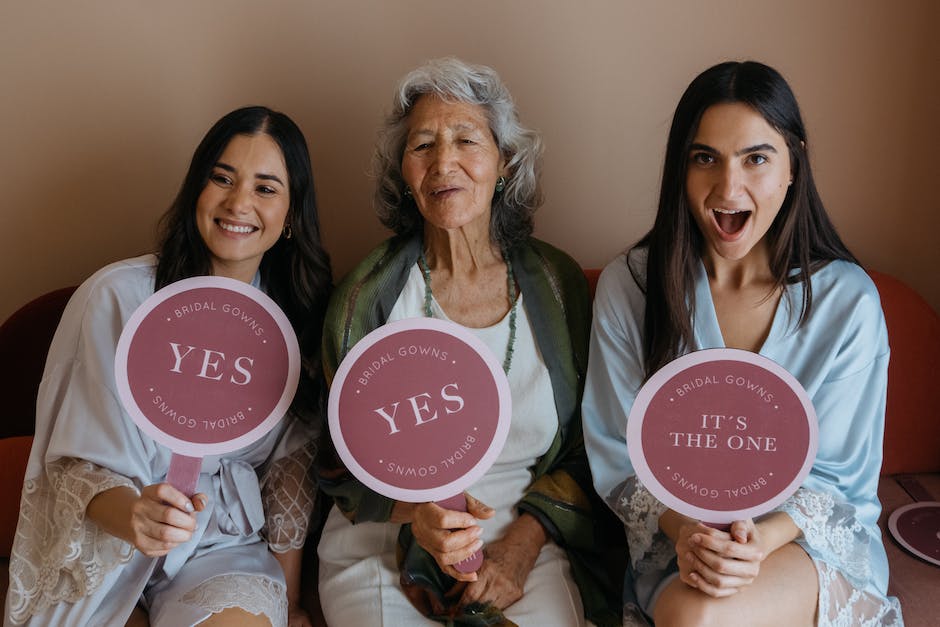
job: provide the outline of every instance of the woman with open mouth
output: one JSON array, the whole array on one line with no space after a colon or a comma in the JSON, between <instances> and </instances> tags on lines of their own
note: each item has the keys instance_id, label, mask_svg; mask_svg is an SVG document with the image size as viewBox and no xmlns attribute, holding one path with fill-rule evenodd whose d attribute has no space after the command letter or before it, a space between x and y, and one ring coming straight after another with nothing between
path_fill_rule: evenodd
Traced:
<instances>
[{"instance_id":1,"label":"woman with open mouth","mask_svg":"<svg viewBox=\"0 0 940 627\"><path fill-rule=\"evenodd\" d=\"M751 625L902 625L898 600L887 596L888 565L877 522L881 507L876 495L881 459L889 348L883 314L875 286L838 236L823 207L810 170L807 137L795 97L781 74L763 64L730 62L711 67L694 79L678 103L668 140L658 211L650 233L604 269L597 288L583 415L586 444L596 489L625 524L630 553L624 602L624 623ZM668 362L691 351L722 346L758 352L788 369L806 389L817 412L820 448L808 477L794 494L767 516L734 522L725 532L678 514L656 499L636 477L625 437L627 419L640 386Z\"/></svg>"}]
</instances>

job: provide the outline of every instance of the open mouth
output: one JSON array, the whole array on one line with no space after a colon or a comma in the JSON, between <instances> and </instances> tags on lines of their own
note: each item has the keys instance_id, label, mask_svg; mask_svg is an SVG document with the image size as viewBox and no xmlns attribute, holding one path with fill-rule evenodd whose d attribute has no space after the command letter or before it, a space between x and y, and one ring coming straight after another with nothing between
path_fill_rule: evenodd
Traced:
<instances>
[{"instance_id":1,"label":"open mouth","mask_svg":"<svg viewBox=\"0 0 940 627\"><path fill-rule=\"evenodd\" d=\"M258 230L258 227L247 225L239 225L226 222L220 219L216 219L215 222L219 227L228 232L238 234L247 234Z\"/></svg>"},{"instance_id":2,"label":"open mouth","mask_svg":"<svg viewBox=\"0 0 940 627\"><path fill-rule=\"evenodd\" d=\"M750 210L730 209L725 209L717 208L712 210L715 221L719 229L725 234L730 235L734 235L738 233L743 229L749 218L752 212Z\"/></svg>"}]
</instances>

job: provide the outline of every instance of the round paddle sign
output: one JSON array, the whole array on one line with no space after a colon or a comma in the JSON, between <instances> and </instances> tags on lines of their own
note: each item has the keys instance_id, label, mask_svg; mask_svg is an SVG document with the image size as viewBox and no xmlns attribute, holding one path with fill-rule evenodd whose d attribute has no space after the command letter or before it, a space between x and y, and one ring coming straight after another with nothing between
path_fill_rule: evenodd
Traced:
<instances>
[{"instance_id":1,"label":"round paddle sign","mask_svg":"<svg viewBox=\"0 0 940 627\"><path fill-rule=\"evenodd\" d=\"M222 277L195 277L176 282L152 294L131 316L119 339L115 361L116 386L126 411L142 431L174 452L171 473L179 455L193 458L228 453L252 443L270 431L286 413L297 386L300 371L298 342L285 315L268 296L244 282Z\"/></svg>"},{"instance_id":2,"label":"round paddle sign","mask_svg":"<svg viewBox=\"0 0 940 627\"><path fill-rule=\"evenodd\" d=\"M888 523L889 530L896 540L906 549L916 556L936 566L940 566L940 502L924 501L909 504L901 507L894 511L889 518Z\"/></svg>"},{"instance_id":3,"label":"round paddle sign","mask_svg":"<svg viewBox=\"0 0 940 627\"><path fill-rule=\"evenodd\" d=\"M630 412L626 433L630 457L637 475L650 492L671 509L707 523L724 524L766 513L794 493L810 470L817 451L818 427L815 412L807 395L797 380L778 364L755 353L733 349L709 349L686 354L663 367L643 385Z\"/></svg>"},{"instance_id":4,"label":"round paddle sign","mask_svg":"<svg viewBox=\"0 0 940 627\"><path fill-rule=\"evenodd\" d=\"M373 331L357 343L341 363L332 384L329 399L329 427L338 455L355 477L372 490L390 498L408 502L442 501L459 494L484 475L500 453L508 433L512 414L508 379L487 346L469 331L451 322L430 318L415 318L391 322Z\"/></svg>"}]
</instances>

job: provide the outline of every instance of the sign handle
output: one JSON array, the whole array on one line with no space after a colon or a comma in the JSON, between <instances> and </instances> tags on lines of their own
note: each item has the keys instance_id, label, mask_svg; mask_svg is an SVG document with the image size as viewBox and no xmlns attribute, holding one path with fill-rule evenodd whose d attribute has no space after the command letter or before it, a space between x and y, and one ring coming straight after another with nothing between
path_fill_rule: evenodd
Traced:
<instances>
[{"instance_id":1,"label":"sign handle","mask_svg":"<svg viewBox=\"0 0 940 627\"><path fill-rule=\"evenodd\" d=\"M167 474L166 481L185 495L190 498L195 494L197 484L201 469L202 457L192 457L176 453L171 454L169 470Z\"/></svg>"},{"instance_id":2,"label":"sign handle","mask_svg":"<svg viewBox=\"0 0 940 627\"><path fill-rule=\"evenodd\" d=\"M459 573L469 573L476 572L482 566L483 560L482 550L478 550L467 558L455 564L454 567ZM437 500L436 504L443 508L455 511L468 512L465 494L461 493L438 502Z\"/></svg>"}]
</instances>

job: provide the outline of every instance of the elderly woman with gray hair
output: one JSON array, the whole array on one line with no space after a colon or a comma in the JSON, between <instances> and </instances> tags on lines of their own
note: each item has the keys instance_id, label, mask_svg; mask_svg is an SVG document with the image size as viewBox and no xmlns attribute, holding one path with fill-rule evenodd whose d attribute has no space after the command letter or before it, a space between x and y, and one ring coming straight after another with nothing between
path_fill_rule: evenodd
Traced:
<instances>
[{"instance_id":1,"label":"elderly woman with gray hair","mask_svg":"<svg viewBox=\"0 0 940 627\"><path fill-rule=\"evenodd\" d=\"M505 447L488 473L467 491L468 512L450 511L433 503L411 504L383 497L360 484L327 449L321 452L321 489L335 498L319 547L321 603L329 624L362 626L435 624L428 619L460 625L548 625L619 624L619 584L600 572L597 552L610 550L597 518L606 511L594 498L582 437L579 407L586 364L590 319L589 291L581 269L566 253L531 237L533 212L541 202L539 179L541 143L537 134L520 125L511 96L493 69L450 58L432 61L407 74L400 84L375 154L376 202L381 221L395 232L344 279L331 300L324 329L324 368L330 381L340 361L359 339L388 321L424 316L450 320L477 333L504 365L512 396L512 426ZM483 545L484 562L478 573L462 574L453 567Z\"/></svg>"}]
</instances>

